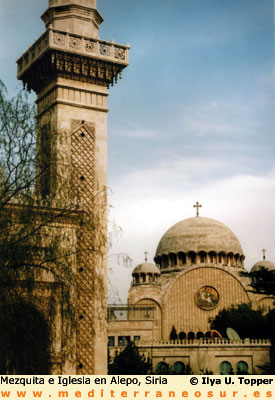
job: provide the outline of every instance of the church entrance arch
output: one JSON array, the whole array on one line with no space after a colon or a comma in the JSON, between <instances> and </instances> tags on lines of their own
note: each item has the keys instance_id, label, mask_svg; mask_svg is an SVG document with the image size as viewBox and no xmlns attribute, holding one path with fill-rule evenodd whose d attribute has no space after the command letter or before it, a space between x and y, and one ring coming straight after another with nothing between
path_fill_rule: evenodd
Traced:
<instances>
[{"instance_id":1,"label":"church entrance arch","mask_svg":"<svg viewBox=\"0 0 275 400\"><path fill-rule=\"evenodd\" d=\"M50 374L50 341L49 328L44 316L33 304L21 300L16 302L10 303L0 304L0 374L39 374L43 375Z\"/></svg>"}]
</instances>

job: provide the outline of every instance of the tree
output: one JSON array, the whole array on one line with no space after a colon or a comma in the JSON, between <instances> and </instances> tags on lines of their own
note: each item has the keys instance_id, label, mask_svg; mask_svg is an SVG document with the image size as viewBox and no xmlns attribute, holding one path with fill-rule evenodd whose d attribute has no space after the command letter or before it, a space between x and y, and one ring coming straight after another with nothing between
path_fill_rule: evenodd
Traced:
<instances>
[{"instance_id":1,"label":"tree","mask_svg":"<svg viewBox=\"0 0 275 400\"><path fill-rule=\"evenodd\" d=\"M74 345L73 335L75 319L75 306L76 280L74 276L77 265L82 268L84 258L94 256L101 259L105 253L106 241L106 224L105 213L106 193L95 192L93 200L93 210L101 211L90 213L82 209L77 197L61 191L55 198L45 197L41 191L41 183L47 174L51 160L39 153L41 146L36 143L49 135L50 127L45 124L39 129L35 115L37 110L30 104L27 93L21 91L13 99L9 99L4 85L0 81L0 286L0 329L5 331L0 337L0 372L45 374L50 372L49 357L52 333L48 328L55 324L56 311L61 304L62 317L67 322L63 324L62 347L69 354ZM104 277L99 273L94 273L93 290L104 293ZM94 311L98 320L105 320L105 299L103 295L101 305L97 304ZM44 333L48 338L42 347L38 330L39 320L44 328ZM46 291L41 282L48 284L51 288L53 295L43 299L41 291ZM34 307L36 311L35 329L25 322L34 319ZM35 362L31 354L30 347L37 349ZM12 347L18 350L17 342L20 337L21 351L11 351ZM20 336L20 325L25 327L25 333ZM85 240L81 240L83 236L85 231Z\"/></svg>"},{"instance_id":2,"label":"tree","mask_svg":"<svg viewBox=\"0 0 275 400\"><path fill-rule=\"evenodd\" d=\"M51 210L49 201L42 200L36 191L36 185L43 171L37 167L38 151L36 144L37 133L35 112L35 108L31 105L25 92L21 91L12 99L8 98L6 88L0 80L0 280L1 284L0 299L0 373L50 373L50 339L49 324L55 313L55 299L50 300L47 304L41 300L38 309L37 294L38 290L36 282L41 280L52 281L63 297L63 312L72 313L72 305L70 301L71 281L72 248L69 237L65 238L66 234L57 229L57 225L65 218L73 217L77 209L66 202L62 208Z\"/></svg>"},{"instance_id":3,"label":"tree","mask_svg":"<svg viewBox=\"0 0 275 400\"><path fill-rule=\"evenodd\" d=\"M239 335L242 339L247 338L269 338L270 334L270 323L268 317L263 314L262 310L253 310L250 305L246 304L240 304L242 305L233 306L230 308L221 310L211 322L211 329L214 329L221 333L223 337L226 337L226 329L229 327L233 328Z\"/></svg>"},{"instance_id":4,"label":"tree","mask_svg":"<svg viewBox=\"0 0 275 400\"><path fill-rule=\"evenodd\" d=\"M241 275L248 277L252 280L250 284L251 288L251 292L257 294L261 294L273 298L275 305L275 270L269 269L264 267L260 267L260 268L250 272L241 273ZM263 369L268 373L275 374L275 310L273 309L267 314L267 318L269 322L269 336L272 345L270 351L270 364L266 365Z\"/></svg>"},{"instance_id":5,"label":"tree","mask_svg":"<svg viewBox=\"0 0 275 400\"><path fill-rule=\"evenodd\" d=\"M260 268L250 272L242 272L241 275L244 276L249 277L251 280L250 287L251 285L251 292L259 294L261 294L272 297L273 297L275 301L275 270L269 269L264 267L260 267Z\"/></svg>"},{"instance_id":6,"label":"tree","mask_svg":"<svg viewBox=\"0 0 275 400\"><path fill-rule=\"evenodd\" d=\"M113 363L109 364L109 369L108 373L110 374L139 375L143 375L150 374L152 370L152 366L149 360L145 360L144 356L140 355L139 351L136 345L132 342L130 342L121 353L115 356Z\"/></svg>"}]
</instances>

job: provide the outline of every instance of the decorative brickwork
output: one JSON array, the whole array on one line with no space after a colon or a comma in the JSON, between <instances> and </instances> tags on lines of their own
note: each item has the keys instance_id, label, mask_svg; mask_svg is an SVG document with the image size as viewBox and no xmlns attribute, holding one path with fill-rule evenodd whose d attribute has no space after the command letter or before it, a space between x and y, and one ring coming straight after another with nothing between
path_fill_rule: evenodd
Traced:
<instances>
[{"instance_id":1,"label":"decorative brickwork","mask_svg":"<svg viewBox=\"0 0 275 400\"><path fill-rule=\"evenodd\" d=\"M80 207L84 212L83 219L79 230L78 243L77 282L77 286L76 329L77 361L77 373L82 374L90 374L94 369L94 355L93 351L94 345L94 325L95 311L94 307L95 299L94 300L95 292L94 286L95 278L95 259L93 218L95 189L95 162L94 158L95 154L95 138L94 133L83 124L72 134L71 144L72 160L72 183L73 195L81 202Z\"/></svg>"}]
</instances>

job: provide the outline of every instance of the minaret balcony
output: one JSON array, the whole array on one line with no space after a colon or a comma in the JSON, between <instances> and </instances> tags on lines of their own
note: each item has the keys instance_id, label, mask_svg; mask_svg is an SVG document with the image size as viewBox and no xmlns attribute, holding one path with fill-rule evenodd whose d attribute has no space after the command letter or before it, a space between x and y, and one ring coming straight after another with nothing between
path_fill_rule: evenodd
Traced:
<instances>
[{"instance_id":1,"label":"minaret balcony","mask_svg":"<svg viewBox=\"0 0 275 400\"><path fill-rule=\"evenodd\" d=\"M78 80L80 75L86 76L88 81L99 81L106 86L114 83L117 79L118 75L121 75L122 71L129 63L129 45L122 45L106 41L73 34L55 29L49 27L17 61L18 67L17 74L17 78L22 80L29 90L33 89L37 92L40 88L37 84L37 80L42 80L48 71L69 74L72 80L75 74ZM36 65L36 71L41 75L34 77L36 80L31 77L30 70L33 74L33 66Z\"/></svg>"}]
</instances>

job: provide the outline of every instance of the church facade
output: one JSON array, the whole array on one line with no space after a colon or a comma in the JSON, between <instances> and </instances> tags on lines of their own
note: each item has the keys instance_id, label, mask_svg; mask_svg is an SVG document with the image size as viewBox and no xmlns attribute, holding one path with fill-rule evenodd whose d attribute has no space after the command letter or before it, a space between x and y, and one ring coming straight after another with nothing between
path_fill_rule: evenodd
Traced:
<instances>
[{"instance_id":1,"label":"church facade","mask_svg":"<svg viewBox=\"0 0 275 400\"><path fill-rule=\"evenodd\" d=\"M132 273L132 281L128 296L128 303L126 307L109 306L108 323L109 349L112 357L130 341L134 341L143 355L151 359L154 372L164 374L171 370L175 373L181 373L188 370L197 374L211 371L215 374L233 372L250 373L262 373L260 367L269 361L270 341L264 340L214 337L210 329L210 322L222 309L244 303L256 308L262 307L267 310L273 306L273 298L255 294L250 291L250 279L240 275L244 270L245 257L240 243L235 235L227 226L216 220L199 216L197 207L197 216L183 220L172 226L162 237L157 247L154 259L155 264L146 261L135 268ZM261 266L275 268L272 263L262 259L254 268ZM177 335L177 340L170 340L172 329Z\"/></svg>"}]
</instances>

